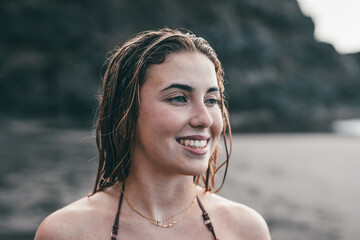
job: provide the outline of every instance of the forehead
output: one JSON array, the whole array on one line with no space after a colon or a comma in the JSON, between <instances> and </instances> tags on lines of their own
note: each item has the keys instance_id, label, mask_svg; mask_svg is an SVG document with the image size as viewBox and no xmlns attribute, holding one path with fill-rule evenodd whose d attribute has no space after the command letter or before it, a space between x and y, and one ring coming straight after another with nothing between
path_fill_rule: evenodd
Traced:
<instances>
[{"instance_id":1,"label":"forehead","mask_svg":"<svg viewBox=\"0 0 360 240\"><path fill-rule=\"evenodd\" d=\"M147 75L144 85L153 85L153 87L163 86L174 83L181 83L190 85L196 87L216 87L218 86L215 69L215 66L211 60L205 55L199 52L193 52L183 51L185 52L173 53L168 56L163 63L159 64L152 65L148 68Z\"/></svg>"}]
</instances>

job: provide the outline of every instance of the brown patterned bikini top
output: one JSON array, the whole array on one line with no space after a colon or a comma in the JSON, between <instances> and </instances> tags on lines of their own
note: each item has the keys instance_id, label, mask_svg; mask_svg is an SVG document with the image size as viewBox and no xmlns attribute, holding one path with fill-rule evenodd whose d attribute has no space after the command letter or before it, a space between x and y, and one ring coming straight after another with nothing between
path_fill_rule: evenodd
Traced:
<instances>
[{"instance_id":1,"label":"brown patterned bikini top","mask_svg":"<svg viewBox=\"0 0 360 240\"><path fill-rule=\"evenodd\" d=\"M201 202L199 198L196 195L197 201L199 206L202 211L202 215L204 222L205 225L209 230L213 236L215 240L218 240L215 233L214 228L211 221L209 216ZM120 212L121 207L123 198L123 191L121 191L117 212L114 223L112 231L110 234L111 238L111 240L116 240L119 228L119 224Z\"/></svg>"}]
</instances>

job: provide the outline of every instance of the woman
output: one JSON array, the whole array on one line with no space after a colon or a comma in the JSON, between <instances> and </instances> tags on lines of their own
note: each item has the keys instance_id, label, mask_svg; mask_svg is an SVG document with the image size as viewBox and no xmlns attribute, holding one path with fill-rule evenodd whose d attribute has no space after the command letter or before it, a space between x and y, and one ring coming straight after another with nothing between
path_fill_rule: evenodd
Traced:
<instances>
[{"instance_id":1,"label":"woman","mask_svg":"<svg viewBox=\"0 0 360 240\"><path fill-rule=\"evenodd\" d=\"M225 165L225 176L227 167L229 154L226 142L226 132L231 137L228 115L224 102L223 70L215 52L205 40L192 34L170 29L162 29L158 31L143 32L127 41L121 48L116 48L109 60L104 79L103 93L100 97L100 105L96 136L100 158L95 187L92 194L69 205L47 217L38 229L35 239L215 239L270 240L268 228L262 217L253 210L243 205L232 202L215 194L215 174L220 167ZM218 167L218 141L222 133L225 143L226 161Z\"/></svg>"}]
</instances>

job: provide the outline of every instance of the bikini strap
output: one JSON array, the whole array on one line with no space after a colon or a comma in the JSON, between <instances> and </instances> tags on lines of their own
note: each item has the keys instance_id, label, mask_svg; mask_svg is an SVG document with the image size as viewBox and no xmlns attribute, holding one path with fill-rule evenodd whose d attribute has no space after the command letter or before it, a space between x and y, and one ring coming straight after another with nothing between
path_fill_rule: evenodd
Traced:
<instances>
[{"instance_id":1,"label":"bikini strap","mask_svg":"<svg viewBox=\"0 0 360 240\"><path fill-rule=\"evenodd\" d=\"M117 238L118 231L119 227L119 223L120 211L122 203L123 197L123 193L125 189L125 184L123 184L123 185L119 201L117 212L114 223L112 230L111 234L110 232L111 240L116 240Z\"/></svg>"},{"instance_id":2,"label":"bikini strap","mask_svg":"<svg viewBox=\"0 0 360 240\"><path fill-rule=\"evenodd\" d=\"M119 226L119 222L120 212L121 207L123 198L123 193L125 189L125 184L124 184L122 189L119 201L117 212L114 222L113 228L111 234L110 232L111 240L116 240L117 238ZM218 240L215 233L214 228L212 224L211 220L209 216L201 202L197 195L196 197L198 204L203 213L202 215L204 222L204 223L209 230L212 234L215 240Z\"/></svg>"},{"instance_id":3,"label":"bikini strap","mask_svg":"<svg viewBox=\"0 0 360 240\"><path fill-rule=\"evenodd\" d=\"M198 204L203 213L202 215L204 222L204 223L209 230L212 234L215 240L218 240L215 233L214 228L212 224L211 220L209 216L201 202L199 198L197 197L199 196L196 196Z\"/></svg>"}]
</instances>

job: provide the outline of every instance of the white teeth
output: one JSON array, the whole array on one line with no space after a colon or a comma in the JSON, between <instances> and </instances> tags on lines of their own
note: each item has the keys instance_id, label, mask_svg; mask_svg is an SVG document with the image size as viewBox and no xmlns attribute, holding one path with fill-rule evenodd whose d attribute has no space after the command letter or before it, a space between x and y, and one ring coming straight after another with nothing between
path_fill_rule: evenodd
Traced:
<instances>
[{"instance_id":1,"label":"white teeth","mask_svg":"<svg viewBox=\"0 0 360 240\"><path fill-rule=\"evenodd\" d=\"M196 148L204 148L207 144L207 140L198 140L180 139L179 142L181 144L189 147Z\"/></svg>"}]
</instances>

